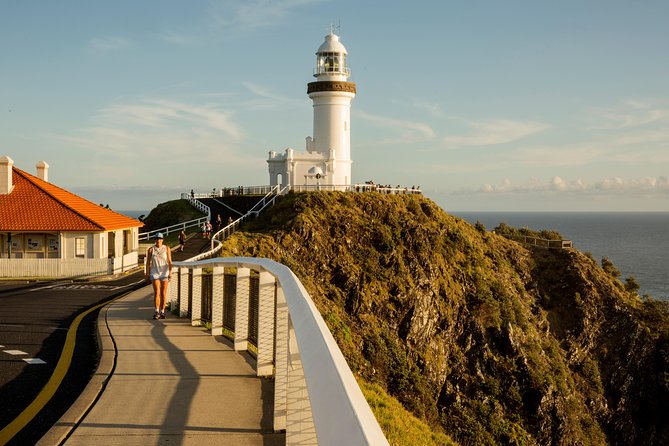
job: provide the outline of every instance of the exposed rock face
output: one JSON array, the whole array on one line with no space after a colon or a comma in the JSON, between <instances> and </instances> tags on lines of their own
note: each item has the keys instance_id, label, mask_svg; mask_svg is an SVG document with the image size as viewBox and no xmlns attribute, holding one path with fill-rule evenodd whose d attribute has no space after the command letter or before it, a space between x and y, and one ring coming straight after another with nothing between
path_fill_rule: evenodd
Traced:
<instances>
[{"instance_id":1,"label":"exposed rock face","mask_svg":"<svg viewBox=\"0 0 669 446\"><path fill-rule=\"evenodd\" d=\"M426 198L415 196L394 196L371 193L314 193L291 195L224 244L224 255L252 255L272 258L291 267L310 292L355 373L367 381L379 383L416 415L464 444L586 444L654 445L669 444L669 322L665 305L644 301L625 291L618 280L606 274L592 259L574 250L528 250L521 245L451 217Z\"/></svg>"}]
</instances>

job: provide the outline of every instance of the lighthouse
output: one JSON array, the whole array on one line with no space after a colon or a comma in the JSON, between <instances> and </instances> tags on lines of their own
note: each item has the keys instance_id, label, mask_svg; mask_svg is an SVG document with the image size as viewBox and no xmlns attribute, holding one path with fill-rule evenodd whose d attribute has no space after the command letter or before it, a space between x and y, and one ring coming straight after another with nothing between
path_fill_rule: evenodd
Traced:
<instances>
[{"instance_id":1,"label":"lighthouse","mask_svg":"<svg viewBox=\"0 0 669 446\"><path fill-rule=\"evenodd\" d=\"M306 152L301 153L289 148L282 154L270 150L268 162L271 185L288 185L299 190L303 185L305 189L349 190L351 183L351 158L350 135L351 128L350 115L351 103L356 94L356 83L349 82L350 72L347 61L348 52L332 29L316 52L316 64L313 75L317 80L307 84L307 93L313 104L313 135L306 138Z\"/></svg>"}]
</instances>

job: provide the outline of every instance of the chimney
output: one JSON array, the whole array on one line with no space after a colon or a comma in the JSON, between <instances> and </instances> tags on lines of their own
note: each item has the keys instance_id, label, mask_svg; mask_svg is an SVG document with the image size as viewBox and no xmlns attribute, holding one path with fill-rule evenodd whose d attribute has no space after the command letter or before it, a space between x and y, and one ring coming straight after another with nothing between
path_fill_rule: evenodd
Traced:
<instances>
[{"instance_id":1,"label":"chimney","mask_svg":"<svg viewBox=\"0 0 669 446\"><path fill-rule=\"evenodd\" d=\"M46 182L48 182L48 170L49 166L44 160L40 161L36 164L37 172L37 177Z\"/></svg>"},{"instance_id":2,"label":"chimney","mask_svg":"<svg viewBox=\"0 0 669 446\"><path fill-rule=\"evenodd\" d=\"M13 173L13 166L14 162L10 157L6 156L0 156L0 195L7 195L12 192L13 186L13 181L12 177Z\"/></svg>"}]
</instances>

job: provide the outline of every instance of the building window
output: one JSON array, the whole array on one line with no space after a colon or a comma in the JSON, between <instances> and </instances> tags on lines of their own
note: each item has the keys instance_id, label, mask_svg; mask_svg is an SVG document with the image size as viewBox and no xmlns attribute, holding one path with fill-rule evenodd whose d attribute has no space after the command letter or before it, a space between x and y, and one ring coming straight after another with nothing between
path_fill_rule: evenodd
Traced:
<instances>
[{"instance_id":1,"label":"building window","mask_svg":"<svg viewBox=\"0 0 669 446\"><path fill-rule=\"evenodd\" d=\"M75 238L75 256L79 258L84 258L85 256L86 249L85 242L85 238L83 237L79 237Z\"/></svg>"}]
</instances>

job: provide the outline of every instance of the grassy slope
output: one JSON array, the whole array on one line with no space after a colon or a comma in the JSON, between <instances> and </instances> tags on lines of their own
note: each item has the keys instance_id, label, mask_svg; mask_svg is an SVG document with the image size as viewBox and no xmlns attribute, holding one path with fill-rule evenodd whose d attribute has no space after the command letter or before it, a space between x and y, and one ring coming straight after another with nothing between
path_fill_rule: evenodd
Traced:
<instances>
[{"instance_id":1,"label":"grassy slope","mask_svg":"<svg viewBox=\"0 0 669 446\"><path fill-rule=\"evenodd\" d=\"M187 200L173 200L167 202L158 204L149 214L144 220L145 226L141 232L145 232L170 226L179 223L203 217L206 215L189 204Z\"/></svg>"},{"instance_id":2,"label":"grassy slope","mask_svg":"<svg viewBox=\"0 0 669 446\"><path fill-rule=\"evenodd\" d=\"M666 312L661 309L639 322L648 307L623 291L619 281L605 274L592 260L575 251L529 251L519 245L447 215L433 203L420 197L365 194L314 193L290 195L245 230L224 242L224 255L252 255L272 258L289 266L300 278L313 297L354 372L358 374L370 400L381 391L391 395L436 433L445 431L466 444L602 444L608 440L620 444L644 438L659 445L667 429L662 419L641 421L642 411L632 401L651 390L660 409L666 405L667 384L652 378L616 393L626 374L620 357L634 350L620 337L631 330L638 332L635 341L648 343L648 350L633 353L640 367L655 360L658 375L666 374L668 360L656 346L666 341ZM443 439L436 439L401 442L395 444L442 444Z\"/></svg>"}]
</instances>

